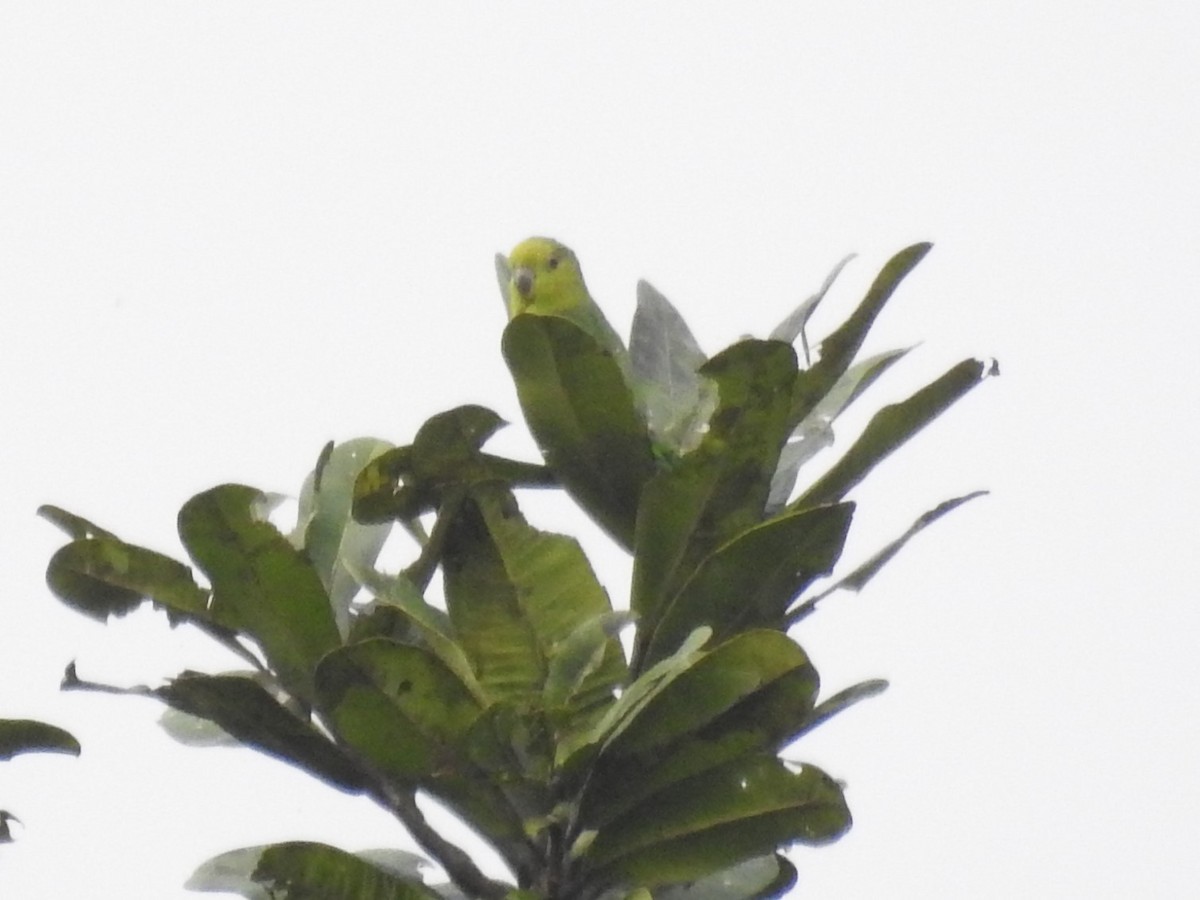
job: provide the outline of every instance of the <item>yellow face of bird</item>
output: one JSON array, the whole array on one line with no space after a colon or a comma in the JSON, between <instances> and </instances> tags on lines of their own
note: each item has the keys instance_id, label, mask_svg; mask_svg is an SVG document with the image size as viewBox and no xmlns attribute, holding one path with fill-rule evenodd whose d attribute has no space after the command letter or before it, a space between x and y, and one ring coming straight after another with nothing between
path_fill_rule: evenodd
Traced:
<instances>
[{"instance_id":1,"label":"yellow face of bird","mask_svg":"<svg viewBox=\"0 0 1200 900\"><path fill-rule=\"evenodd\" d=\"M513 249L508 258L511 276L508 288L508 306L510 318L524 312L539 314L551 314L564 312L585 301L587 296L577 258L569 248L549 238L533 237L522 242Z\"/></svg>"}]
</instances>

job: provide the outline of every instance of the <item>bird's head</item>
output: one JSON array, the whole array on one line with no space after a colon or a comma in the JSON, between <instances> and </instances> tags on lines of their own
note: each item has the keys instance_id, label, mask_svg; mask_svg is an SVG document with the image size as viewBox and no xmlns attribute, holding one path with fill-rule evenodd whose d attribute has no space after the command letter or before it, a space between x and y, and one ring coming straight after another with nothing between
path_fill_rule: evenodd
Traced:
<instances>
[{"instance_id":1,"label":"bird's head","mask_svg":"<svg viewBox=\"0 0 1200 900\"><path fill-rule=\"evenodd\" d=\"M508 302L510 318L524 312L552 313L568 307L577 300L583 288L582 274L575 254L566 246L552 239L534 236L521 242L513 249L508 258L510 277L508 288Z\"/></svg>"}]
</instances>

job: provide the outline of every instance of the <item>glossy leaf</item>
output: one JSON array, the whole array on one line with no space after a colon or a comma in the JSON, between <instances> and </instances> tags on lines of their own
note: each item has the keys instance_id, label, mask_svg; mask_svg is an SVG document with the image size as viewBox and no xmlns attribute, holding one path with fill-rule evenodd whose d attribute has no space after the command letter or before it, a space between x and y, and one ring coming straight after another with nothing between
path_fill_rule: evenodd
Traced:
<instances>
[{"instance_id":1,"label":"glossy leaf","mask_svg":"<svg viewBox=\"0 0 1200 900\"><path fill-rule=\"evenodd\" d=\"M254 488L230 484L201 493L187 502L179 513L179 533L188 552L208 577L213 591L211 614L217 624L249 635L259 644L288 689L308 700L312 694L312 672L319 658L341 643L326 591L314 566L261 514L265 496Z\"/></svg>"},{"instance_id":2,"label":"glossy leaf","mask_svg":"<svg viewBox=\"0 0 1200 900\"><path fill-rule=\"evenodd\" d=\"M468 757L468 735L483 711L469 689L429 650L380 639L373 639L332 652L317 668L317 683L321 709L341 740L349 744L373 769L399 785L422 786L480 829L510 860L519 855L523 838L522 822L497 785L489 781Z\"/></svg>"},{"instance_id":3,"label":"glossy leaf","mask_svg":"<svg viewBox=\"0 0 1200 900\"><path fill-rule=\"evenodd\" d=\"M238 675L206 675L198 673L186 673L152 693L175 709L212 722L241 743L289 763L344 791L355 792L363 790L368 782L362 772L320 731L309 722L286 708L260 684L251 678Z\"/></svg>"},{"instance_id":4,"label":"glossy leaf","mask_svg":"<svg viewBox=\"0 0 1200 900\"><path fill-rule=\"evenodd\" d=\"M655 691L633 719L607 741L602 754L611 757L651 754L689 735L697 733L752 695L767 689L772 683L794 672L801 672L811 702L817 687L815 672L803 651L791 638L779 631L757 630L742 633L701 654L688 666Z\"/></svg>"},{"instance_id":5,"label":"glossy leaf","mask_svg":"<svg viewBox=\"0 0 1200 900\"><path fill-rule=\"evenodd\" d=\"M352 634L355 643L374 637L401 637L394 633L398 619L403 625L403 642L418 642L427 647L463 684L482 705L488 702L487 694L476 678L470 661L455 635L449 618L444 611L429 604L412 583L403 575L385 575L373 570L356 570L355 575L375 596L375 601L366 607Z\"/></svg>"},{"instance_id":6,"label":"glossy leaf","mask_svg":"<svg viewBox=\"0 0 1200 900\"><path fill-rule=\"evenodd\" d=\"M80 540L64 546L53 555L47 568L46 579L48 587L57 598L77 611L105 623L110 616L123 616L140 606L146 599L141 592L113 585L90 574L96 541Z\"/></svg>"},{"instance_id":7,"label":"glossy leaf","mask_svg":"<svg viewBox=\"0 0 1200 900\"><path fill-rule=\"evenodd\" d=\"M634 656L637 670L644 668L645 642L654 629L667 604L704 558L722 544L762 520L772 478L788 430L788 394L797 372L793 348L780 342L747 340L734 345L709 361L701 373L715 380L721 397L701 446L647 484L639 513L630 606L639 619L639 633Z\"/></svg>"},{"instance_id":8,"label":"glossy leaf","mask_svg":"<svg viewBox=\"0 0 1200 900\"><path fill-rule=\"evenodd\" d=\"M498 430L506 424L498 414L488 408L476 405L464 405L430 417L417 432L412 445L412 467L414 475L422 481L443 482L460 477L464 468L478 458L483 444Z\"/></svg>"},{"instance_id":9,"label":"glossy leaf","mask_svg":"<svg viewBox=\"0 0 1200 900\"><path fill-rule=\"evenodd\" d=\"M52 558L47 571L47 582L56 596L79 611L103 622L110 615L122 615L131 611L147 599L169 612L192 618L208 619L208 592L196 584L189 568L169 557L138 546L127 544L112 536L74 540L58 550Z\"/></svg>"},{"instance_id":10,"label":"glossy leaf","mask_svg":"<svg viewBox=\"0 0 1200 900\"><path fill-rule=\"evenodd\" d=\"M574 323L556 316L517 315L504 331L503 353L514 378L525 419L549 466L580 505L623 547L632 548L640 494L645 483L655 472L655 463L646 426L616 359Z\"/></svg>"},{"instance_id":11,"label":"glossy leaf","mask_svg":"<svg viewBox=\"0 0 1200 900\"><path fill-rule=\"evenodd\" d=\"M420 881L420 858L390 850L386 856L367 853L352 854L327 845L307 842L292 842L229 851L209 860L196 870L184 887L192 891L237 893L249 900L265 900L285 896L291 900L331 900L337 898L360 900L440 900L440 895Z\"/></svg>"},{"instance_id":12,"label":"glossy leaf","mask_svg":"<svg viewBox=\"0 0 1200 900\"><path fill-rule=\"evenodd\" d=\"M242 743L211 721L174 708L168 707L159 715L157 724L167 735L181 745L194 748L237 747Z\"/></svg>"},{"instance_id":13,"label":"glossy leaf","mask_svg":"<svg viewBox=\"0 0 1200 900\"><path fill-rule=\"evenodd\" d=\"M58 727L34 720L20 719L0 719L0 760L7 760L19 754L34 752L59 752L79 756L80 746L77 740L68 732Z\"/></svg>"},{"instance_id":14,"label":"glossy leaf","mask_svg":"<svg viewBox=\"0 0 1200 900\"><path fill-rule=\"evenodd\" d=\"M811 614L819 603L831 594L839 590L860 591L893 559L908 542L926 527L954 509L971 500L987 494L987 491L976 491L945 501L918 517L903 535L889 543L831 586L800 604L788 614L787 620L790 626Z\"/></svg>"},{"instance_id":15,"label":"glossy leaf","mask_svg":"<svg viewBox=\"0 0 1200 900\"><path fill-rule=\"evenodd\" d=\"M482 710L469 689L429 650L382 639L373 639L331 652L318 666L317 681L320 706L339 735L376 768L396 778L414 782L451 763L457 753L456 746Z\"/></svg>"},{"instance_id":16,"label":"glossy leaf","mask_svg":"<svg viewBox=\"0 0 1200 900\"><path fill-rule=\"evenodd\" d=\"M648 704L676 678L689 669L703 654L702 648L712 635L711 629L702 627L693 632L672 655L656 663L629 684L600 720L595 723L587 734L576 735L559 746L557 759L564 770L578 769L584 762L591 759L604 745L617 739L636 719Z\"/></svg>"},{"instance_id":17,"label":"glossy leaf","mask_svg":"<svg viewBox=\"0 0 1200 900\"><path fill-rule=\"evenodd\" d=\"M0 844L10 843L14 840L9 823L11 821L21 822L19 818L9 811L0 809Z\"/></svg>"},{"instance_id":18,"label":"glossy leaf","mask_svg":"<svg viewBox=\"0 0 1200 900\"><path fill-rule=\"evenodd\" d=\"M810 362L810 351L805 328L809 319L814 312L846 265L854 258L855 254L849 254L836 264L827 277L819 290L804 301L770 333L769 337L774 340L779 340L793 344L797 338L801 339L806 367Z\"/></svg>"},{"instance_id":19,"label":"glossy leaf","mask_svg":"<svg viewBox=\"0 0 1200 900\"><path fill-rule=\"evenodd\" d=\"M357 475L353 492L352 513L356 521L366 524L379 524L397 520L413 519L436 505L433 497L418 497L411 493L401 496L400 489L405 479L412 472L412 447L407 445L387 450L370 460Z\"/></svg>"},{"instance_id":20,"label":"glossy leaf","mask_svg":"<svg viewBox=\"0 0 1200 900\"><path fill-rule=\"evenodd\" d=\"M587 852L587 859L605 876L648 887L695 880L745 860L795 843L820 844L834 840L850 827L850 815L839 785L818 769L807 765L795 773L773 756L766 755L739 759L662 791L606 829L601 830Z\"/></svg>"},{"instance_id":21,"label":"glossy leaf","mask_svg":"<svg viewBox=\"0 0 1200 900\"><path fill-rule=\"evenodd\" d=\"M458 638L486 691L495 699L534 703L544 693L552 660L579 626L611 611L610 601L575 539L534 529L524 521L508 492L495 486L473 492L449 532L443 566L447 608ZM618 641L609 638L604 659L578 689L577 704L584 706L607 699L624 676L625 663Z\"/></svg>"},{"instance_id":22,"label":"glossy leaf","mask_svg":"<svg viewBox=\"0 0 1200 900\"><path fill-rule=\"evenodd\" d=\"M38 508L37 514L58 527L70 536L74 540L83 540L93 538L103 538L116 539L115 535L103 529L86 519L59 507L49 504L44 504Z\"/></svg>"},{"instance_id":23,"label":"glossy leaf","mask_svg":"<svg viewBox=\"0 0 1200 900\"><path fill-rule=\"evenodd\" d=\"M419 429L412 445L389 450L364 468L355 487L356 516L369 515L372 521L382 521L388 518L411 519L438 508L448 492L479 480L501 479L501 472L488 470L482 463L481 447L494 432L505 424L498 414L482 406L466 405L431 416Z\"/></svg>"},{"instance_id":24,"label":"glossy leaf","mask_svg":"<svg viewBox=\"0 0 1200 900\"><path fill-rule=\"evenodd\" d=\"M367 525L356 522L351 515L354 484L361 470L372 460L390 448L391 444L371 438L360 438L333 446L329 454L307 479L300 495L298 522L291 543L303 550L317 572L326 590L339 632L344 637L349 629L349 607L360 588L350 569L372 566L390 532L390 525Z\"/></svg>"},{"instance_id":25,"label":"glossy leaf","mask_svg":"<svg viewBox=\"0 0 1200 900\"><path fill-rule=\"evenodd\" d=\"M794 740L831 718L863 700L879 695L889 686L887 681L882 679L869 679L842 690L818 704L809 716L805 718L800 728L793 730L787 740Z\"/></svg>"},{"instance_id":26,"label":"glossy leaf","mask_svg":"<svg viewBox=\"0 0 1200 900\"><path fill-rule=\"evenodd\" d=\"M776 515L785 507L794 490L800 469L822 450L833 445L835 441L835 434L830 422L822 419L806 419L781 450L779 464L773 477L766 507L767 515Z\"/></svg>"},{"instance_id":27,"label":"glossy leaf","mask_svg":"<svg viewBox=\"0 0 1200 900\"><path fill-rule=\"evenodd\" d=\"M793 393L790 419L793 425L800 423L829 392L852 363L874 321L901 282L931 249L930 243L919 243L904 249L891 258L881 271L858 306L848 319L821 343L819 360L797 378Z\"/></svg>"},{"instance_id":28,"label":"glossy leaf","mask_svg":"<svg viewBox=\"0 0 1200 900\"><path fill-rule=\"evenodd\" d=\"M420 515L437 509L449 491L479 482L494 481L517 487L549 487L557 484L554 474L543 465L514 460L482 452L479 448L494 429L503 423L495 413L482 407L464 406L433 417L422 426L413 445L393 448L376 457L362 469L354 486L353 515L361 522L411 521Z\"/></svg>"},{"instance_id":29,"label":"glossy leaf","mask_svg":"<svg viewBox=\"0 0 1200 900\"><path fill-rule=\"evenodd\" d=\"M857 592L862 590L878 573L910 540L932 523L963 504L978 497L986 495L987 491L979 490L945 501L924 513L915 520L905 533L882 548L837 583L838 588Z\"/></svg>"},{"instance_id":30,"label":"glossy leaf","mask_svg":"<svg viewBox=\"0 0 1200 900\"><path fill-rule=\"evenodd\" d=\"M552 649L543 695L548 708L554 709L568 706L579 696L588 680L608 663L615 651L613 642L623 628L632 621L628 614L616 612L605 612L592 617L577 626Z\"/></svg>"},{"instance_id":31,"label":"glossy leaf","mask_svg":"<svg viewBox=\"0 0 1200 900\"><path fill-rule=\"evenodd\" d=\"M764 736L751 730L695 735L678 741L666 751L641 757L599 757L589 770L585 789L580 800L579 823L587 829L599 829L668 787L729 763L734 760L765 751L769 743Z\"/></svg>"},{"instance_id":32,"label":"glossy leaf","mask_svg":"<svg viewBox=\"0 0 1200 900\"><path fill-rule=\"evenodd\" d=\"M789 860L778 854L769 854L744 861L685 885L673 885L656 892L656 900L753 900L782 897L794 886L797 879L796 869Z\"/></svg>"},{"instance_id":33,"label":"glossy leaf","mask_svg":"<svg viewBox=\"0 0 1200 900\"><path fill-rule=\"evenodd\" d=\"M812 714L819 684L817 673L801 649L780 632L748 632L708 652L663 685L641 707L622 732L611 737L593 766L581 807L580 820L589 828L602 827L633 807L681 781L750 754L773 751L786 744Z\"/></svg>"},{"instance_id":34,"label":"glossy leaf","mask_svg":"<svg viewBox=\"0 0 1200 900\"><path fill-rule=\"evenodd\" d=\"M903 401L885 407L872 418L858 439L837 463L790 505L793 510L836 502L865 477L875 466L989 375L987 363L976 359L968 359L954 366L933 382Z\"/></svg>"},{"instance_id":35,"label":"glossy leaf","mask_svg":"<svg viewBox=\"0 0 1200 900\"><path fill-rule=\"evenodd\" d=\"M629 351L636 383L636 394L646 412L649 427L655 439L680 454L694 449L702 434L702 429L716 404L715 386L698 372L707 360L683 318L667 298L645 281L639 281L637 287L637 307L633 321Z\"/></svg>"},{"instance_id":36,"label":"glossy leaf","mask_svg":"<svg viewBox=\"0 0 1200 900\"><path fill-rule=\"evenodd\" d=\"M786 504L795 486L800 468L818 452L834 443L833 423L842 412L890 367L907 353L907 348L878 354L850 367L797 427L782 450L779 465L774 473L767 505L768 513L774 514Z\"/></svg>"},{"instance_id":37,"label":"glossy leaf","mask_svg":"<svg viewBox=\"0 0 1200 900\"><path fill-rule=\"evenodd\" d=\"M696 626L709 625L718 641L749 628L782 628L786 609L808 584L831 571L841 552L849 527L854 505L846 503L790 513L764 522L742 533L707 557L667 606L647 646L646 661L653 662L669 654Z\"/></svg>"}]
</instances>

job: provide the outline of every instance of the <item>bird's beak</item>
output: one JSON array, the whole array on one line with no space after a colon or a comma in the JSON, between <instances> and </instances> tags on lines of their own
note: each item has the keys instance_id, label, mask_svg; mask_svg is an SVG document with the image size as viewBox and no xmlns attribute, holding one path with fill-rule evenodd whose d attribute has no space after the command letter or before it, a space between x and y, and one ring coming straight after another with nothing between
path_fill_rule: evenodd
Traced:
<instances>
[{"instance_id":1,"label":"bird's beak","mask_svg":"<svg viewBox=\"0 0 1200 900\"><path fill-rule=\"evenodd\" d=\"M521 298L528 302L531 298L534 282L534 274L532 270L526 267L518 267L512 271L512 282Z\"/></svg>"}]
</instances>

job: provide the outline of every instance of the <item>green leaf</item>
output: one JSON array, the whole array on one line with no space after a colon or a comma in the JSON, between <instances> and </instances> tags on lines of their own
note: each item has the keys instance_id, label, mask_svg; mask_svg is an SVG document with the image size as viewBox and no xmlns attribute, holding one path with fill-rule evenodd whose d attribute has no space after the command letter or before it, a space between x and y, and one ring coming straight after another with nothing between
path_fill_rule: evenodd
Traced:
<instances>
[{"instance_id":1,"label":"green leaf","mask_svg":"<svg viewBox=\"0 0 1200 900\"><path fill-rule=\"evenodd\" d=\"M339 736L381 771L409 782L421 779L454 762L459 742L479 715L482 709L468 687L429 650L382 639L374 639L333 651L321 661L316 674L320 704Z\"/></svg>"},{"instance_id":2,"label":"green leaf","mask_svg":"<svg viewBox=\"0 0 1200 900\"><path fill-rule=\"evenodd\" d=\"M799 605L787 618L790 626L812 612L821 600L838 590L861 591L879 572L914 537L927 526L959 506L988 492L982 489L962 496L945 501L919 516L903 535L887 544L848 574L816 596Z\"/></svg>"},{"instance_id":3,"label":"green leaf","mask_svg":"<svg viewBox=\"0 0 1200 900\"><path fill-rule=\"evenodd\" d=\"M795 885L797 875L795 867L784 857L777 854L769 854L738 863L731 867L684 885L672 885L656 893L656 900L752 900L781 897Z\"/></svg>"},{"instance_id":4,"label":"green leaf","mask_svg":"<svg viewBox=\"0 0 1200 900\"><path fill-rule=\"evenodd\" d=\"M475 722L462 744L467 756L496 783L502 783L509 799L520 800L512 788L519 781L524 792L535 791L546 801L531 809L521 808L522 815L541 815L552 805L547 788L551 775L549 746L552 740L551 728L546 717L541 711L503 701L491 704Z\"/></svg>"},{"instance_id":5,"label":"green leaf","mask_svg":"<svg viewBox=\"0 0 1200 900\"><path fill-rule=\"evenodd\" d=\"M615 703L610 706L602 718L592 726L590 733L576 736L574 740L560 745L556 758L565 770L579 770L582 766L582 761L593 755L603 743L615 740L637 717L646 706L676 678L692 666L703 654L702 648L712 635L711 628L703 627L695 630L671 656L656 663L627 686Z\"/></svg>"},{"instance_id":6,"label":"green leaf","mask_svg":"<svg viewBox=\"0 0 1200 900\"><path fill-rule=\"evenodd\" d=\"M893 365L909 353L912 348L908 347L881 352L852 365L841 375L830 390L815 407L806 419L817 418L832 422L874 383L883 374Z\"/></svg>"},{"instance_id":7,"label":"green leaf","mask_svg":"<svg viewBox=\"0 0 1200 900\"><path fill-rule=\"evenodd\" d=\"M759 631L741 635L704 654L657 689L624 724L623 730L609 738L592 769L582 803L580 820L587 828L600 828L673 785L741 757L783 747L812 714L819 685L817 673L801 649L783 633Z\"/></svg>"},{"instance_id":8,"label":"green leaf","mask_svg":"<svg viewBox=\"0 0 1200 900\"><path fill-rule=\"evenodd\" d=\"M654 439L670 448L678 455L693 450L700 439L703 427L715 407L717 398L714 386L698 372L707 360L683 318L670 302L647 282L639 281L637 287L637 308L634 316L629 350L638 398L646 412L648 424Z\"/></svg>"},{"instance_id":9,"label":"green leaf","mask_svg":"<svg viewBox=\"0 0 1200 900\"><path fill-rule=\"evenodd\" d=\"M116 536L83 518L54 505L44 504L38 508L37 514L66 532L74 540L82 540L92 538L103 538L116 539Z\"/></svg>"},{"instance_id":10,"label":"green leaf","mask_svg":"<svg viewBox=\"0 0 1200 900\"><path fill-rule=\"evenodd\" d=\"M809 716L805 719L800 728L794 730L786 739L791 741L810 731L829 719L861 701L882 693L889 686L887 681L882 679L871 679L856 684L837 693L818 704Z\"/></svg>"},{"instance_id":11,"label":"green leaf","mask_svg":"<svg viewBox=\"0 0 1200 900\"><path fill-rule=\"evenodd\" d=\"M767 689L777 680L798 672L802 676L810 710L817 691L816 673L804 652L791 638L779 631L756 630L739 634L694 659L689 666L661 685L628 722L606 742L602 754L611 758L635 755L645 757L689 735L696 734L752 695Z\"/></svg>"},{"instance_id":12,"label":"green leaf","mask_svg":"<svg viewBox=\"0 0 1200 900\"><path fill-rule=\"evenodd\" d=\"M340 635L345 636L349 628L349 607L361 587L349 570L372 565L391 531L390 525L365 525L354 521L351 514L354 486L360 471L372 460L391 448L391 444L371 438L360 438L334 446L322 463L307 479L300 495L297 526L292 538L293 545L304 551L316 570L327 592Z\"/></svg>"},{"instance_id":13,"label":"green leaf","mask_svg":"<svg viewBox=\"0 0 1200 900\"><path fill-rule=\"evenodd\" d=\"M211 748L222 747L229 748L241 746L241 742L234 738L212 721L169 707L159 715L158 725L167 735L181 745L196 748Z\"/></svg>"},{"instance_id":14,"label":"green leaf","mask_svg":"<svg viewBox=\"0 0 1200 900\"><path fill-rule=\"evenodd\" d=\"M523 520L510 493L498 486L480 485L464 503L448 534L443 565L447 608L459 642L471 660L480 683L493 699L535 703L545 690L552 660L577 628L592 619L611 612L610 601L575 539L534 529ZM611 697L613 688L624 679L625 665L619 642L609 638L603 663L588 675L576 694L577 707L586 707Z\"/></svg>"},{"instance_id":15,"label":"green leaf","mask_svg":"<svg viewBox=\"0 0 1200 900\"><path fill-rule=\"evenodd\" d=\"M58 727L34 720L18 719L0 719L0 760L7 760L21 753L40 752L59 752L79 756L80 746L77 740L68 732Z\"/></svg>"},{"instance_id":16,"label":"green leaf","mask_svg":"<svg viewBox=\"0 0 1200 900\"><path fill-rule=\"evenodd\" d=\"M366 608L352 633L354 643L376 636L400 638L390 632L396 630L396 618L402 622L403 642L419 641L438 657L441 661L468 689L482 706L490 700L476 678L469 659L456 638L449 618L445 612L429 604L409 579L402 575L385 575L373 570L355 570L355 575L374 595L376 600ZM387 620L394 620L386 624L387 630L382 633L374 631Z\"/></svg>"},{"instance_id":17,"label":"green leaf","mask_svg":"<svg viewBox=\"0 0 1200 900\"><path fill-rule=\"evenodd\" d=\"M646 426L617 360L576 324L556 316L518 315L506 326L503 339L503 353L514 379L525 419L549 466L584 510L625 548L632 548L639 500L643 486L656 471Z\"/></svg>"},{"instance_id":18,"label":"green leaf","mask_svg":"<svg viewBox=\"0 0 1200 900\"><path fill-rule=\"evenodd\" d=\"M968 359L954 366L933 382L903 401L884 407L871 420L858 439L840 460L814 484L805 491L788 508L799 509L837 502L881 461L983 380L990 372L985 361Z\"/></svg>"},{"instance_id":19,"label":"green leaf","mask_svg":"<svg viewBox=\"0 0 1200 900\"><path fill-rule=\"evenodd\" d=\"M433 497L417 497L411 492L401 497L399 489L412 470L412 446L406 445L388 450L370 460L357 476L353 490L352 513L356 521L365 524L381 524L396 520L414 519L422 513L435 506Z\"/></svg>"},{"instance_id":20,"label":"green leaf","mask_svg":"<svg viewBox=\"0 0 1200 900\"><path fill-rule=\"evenodd\" d=\"M288 710L265 688L252 678L239 675L213 675L185 672L165 686L153 690L154 695L177 710L212 722L241 743L302 769L340 790L353 793L363 790L367 783L361 771L311 723Z\"/></svg>"},{"instance_id":21,"label":"green leaf","mask_svg":"<svg viewBox=\"0 0 1200 900\"><path fill-rule=\"evenodd\" d=\"M547 467L483 453L480 447L505 422L493 411L481 406L465 405L430 417L419 430L412 445L394 448L372 459L361 471L354 486L354 517L363 522L411 521L421 514L437 509L451 491L482 481L497 481L514 486L547 487L557 483Z\"/></svg>"},{"instance_id":22,"label":"green leaf","mask_svg":"<svg viewBox=\"0 0 1200 900\"><path fill-rule=\"evenodd\" d=\"M818 452L834 443L832 424L841 413L893 364L909 352L907 348L878 354L852 366L841 376L831 389L797 427L782 450L779 465L774 474L767 504L768 512L774 514L786 504L794 488L800 467Z\"/></svg>"},{"instance_id":23,"label":"green leaf","mask_svg":"<svg viewBox=\"0 0 1200 900\"><path fill-rule=\"evenodd\" d=\"M0 810L0 844L10 843L14 840L8 823L11 821L21 821L17 816L6 810Z\"/></svg>"},{"instance_id":24,"label":"green leaf","mask_svg":"<svg viewBox=\"0 0 1200 900\"><path fill-rule=\"evenodd\" d=\"M649 887L696 880L754 856L765 854L793 843L822 844L837 839L850 827L850 815L839 786L819 769L807 765L795 773L771 755L737 759L727 765L682 782L659 794L599 832L585 856L598 869L600 876Z\"/></svg>"},{"instance_id":25,"label":"green leaf","mask_svg":"<svg viewBox=\"0 0 1200 900\"><path fill-rule=\"evenodd\" d=\"M434 482L445 482L461 478L463 469L478 458L483 444L498 430L506 424L498 414L488 408L476 405L465 405L433 416L424 423L415 436L412 447L412 469L417 479Z\"/></svg>"},{"instance_id":26,"label":"green leaf","mask_svg":"<svg viewBox=\"0 0 1200 900\"><path fill-rule=\"evenodd\" d=\"M316 673L321 708L336 733L376 770L398 785L420 786L441 799L483 833L511 860L520 857L524 835L521 821L499 788L469 759L470 734L482 711L471 691L435 655L425 649L382 639L373 639L331 652L321 663Z\"/></svg>"},{"instance_id":27,"label":"green leaf","mask_svg":"<svg viewBox=\"0 0 1200 900\"><path fill-rule=\"evenodd\" d=\"M667 606L647 646L646 660L651 663L669 654L696 626L711 625L717 641L749 628L782 628L787 607L809 583L831 571L841 552L851 520L853 504L846 503L789 513L748 529L707 557Z\"/></svg>"},{"instance_id":28,"label":"green leaf","mask_svg":"<svg viewBox=\"0 0 1200 900\"><path fill-rule=\"evenodd\" d=\"M766 750L769 743L762 734L749 729L709 734L706 728L703 734L690 736L677 742L664 752L643 757L600 757L588 771L586 787L580 802L579 822L586 829L599 829L668 787L729 763L734 760Z\"/></svg>"},{"instance_id":29,"label":"green leaf","mask_svg":"<svg viewBox=\"0 0 1200 900\"><path fill-rule=\"evenodd\" d=\"M210 618L207 606L209 594L195 583L190 569L177 561L157 552L126 543L106 533L105 536L76 540L59 549L50 560L46 581L55 595L78 611L102 621L113 615L124 615L148 599L161 608L184 617L205 620Z\"/></svg>"},{"instance_id":30,"label":"green leaf","mask_svg":"<svg viewBox=\"0 0 1200 900\"><path fill-rule=\"evenodd\" d=\"M315 567L262 514L265 495L254 488L230 483L199 494L187 502L179 513L179 534L190 555L208 577L212 587L211 615L218 624L249 635L258 643L288 689L307 701L312 695L312 673L319 658L341 643L328 598Z\"/></svg>"},{"instance_id":31,"label":"green leaf","mask_svg":"<svg viewBox=\"0 0 1200 900\"><path fill-rule=\"evenodd\" d=\"M268 900L283 896L291 900L331 900L337 898L360 900L440 900L440 895L421 881L419 875L421 858L391 850L387 856L367 853L352 854L330 846L311 842L291 842L229 851L209 860L196 870L184 887L192 891L237 893L250 900Z\"/></svg>"},{"instance_id":32,"label":"green leaf","mask_svg":"<svg viewBox=\"0 0 1200 900\"><path fill-rule=\"evenodd\" d=\"M582 690L585 683L609 661L614 650L613 642L623 628L633 620L627 613L605 611L581 623L565 638L552 648L544 691L545 702L550 709L568 707Z\"/></svg>"},{"instance_id":33,"label":"green leaf","mask_svg":"<svg viewBox=\"0 0 1200 900\"><path fill-rule=\"evenodd\" d=\"M46 580L51 592L63 602L77 611L104 623L111 616L122 616L134 610L144 602L145 598L140 592L112 585L88 574L90 550L84 549L94 541L76 541L59 549L52 557L47 567Z\"/></svg>"},{"instance_id":34,"label":"green leaf","mask_svg":"<svg viewBox=\"0 0 1200 900\"><path fill-rule=\"evenodd\" d=\"M825 296L838 276L847 264L854 258L855 254L849 254L836 264L827 277L819 290L804 301L769 334L770 339L793 343L800 337L806 366L810 363L809 347L805 327L809 319Z\"/></svg>"},{"instance_id":35,"label":"green leaf","mask_svg":"<svg viewBox=\"0 0 1200 900\"><path fill-rule=\"evenodd\" d=\"M870 327L899 284L930 250L932 245L928 243L919 243L900 251L886 264L871 286L866 296L849 318L834 332L821 343L819 360L797 378L793 393L790 420L794 425L800 423L832 388L852 363Z\"/></svg>"},{"instance_id":36,"label":"green leaf","mask_svg":"<svg viewBox=\"0 0 1200 900\"><path fill-rule=\"evenodd\" d=\"M891 559L895 557L905 544L926 527L952 510L973 499L988 494L986 490L979 490L943 502L919 516L903 535L888 544L838 582L838 588L857 592L863 589Z\"/></svg>"},{"instance_id":37,"label":"green leaf","mask_svg":"<svg viewBox=\"0 0 1200 900\"><path fill-rule=\"evenodd\" d=\"M745 340L727 349L707 363L701 373L715 380L721 400L709 423L709 429L699 447L668 470L663 471L646 486L638 516L631 600L631 607L640 621L634 656L636 671L643 669L642 652L666 605L703 559L723 543L762 520L772 478L790 426L787 419L790 388L796 376L796 358L791 346L780 342Z\"/></svg>"}]
</instances>

